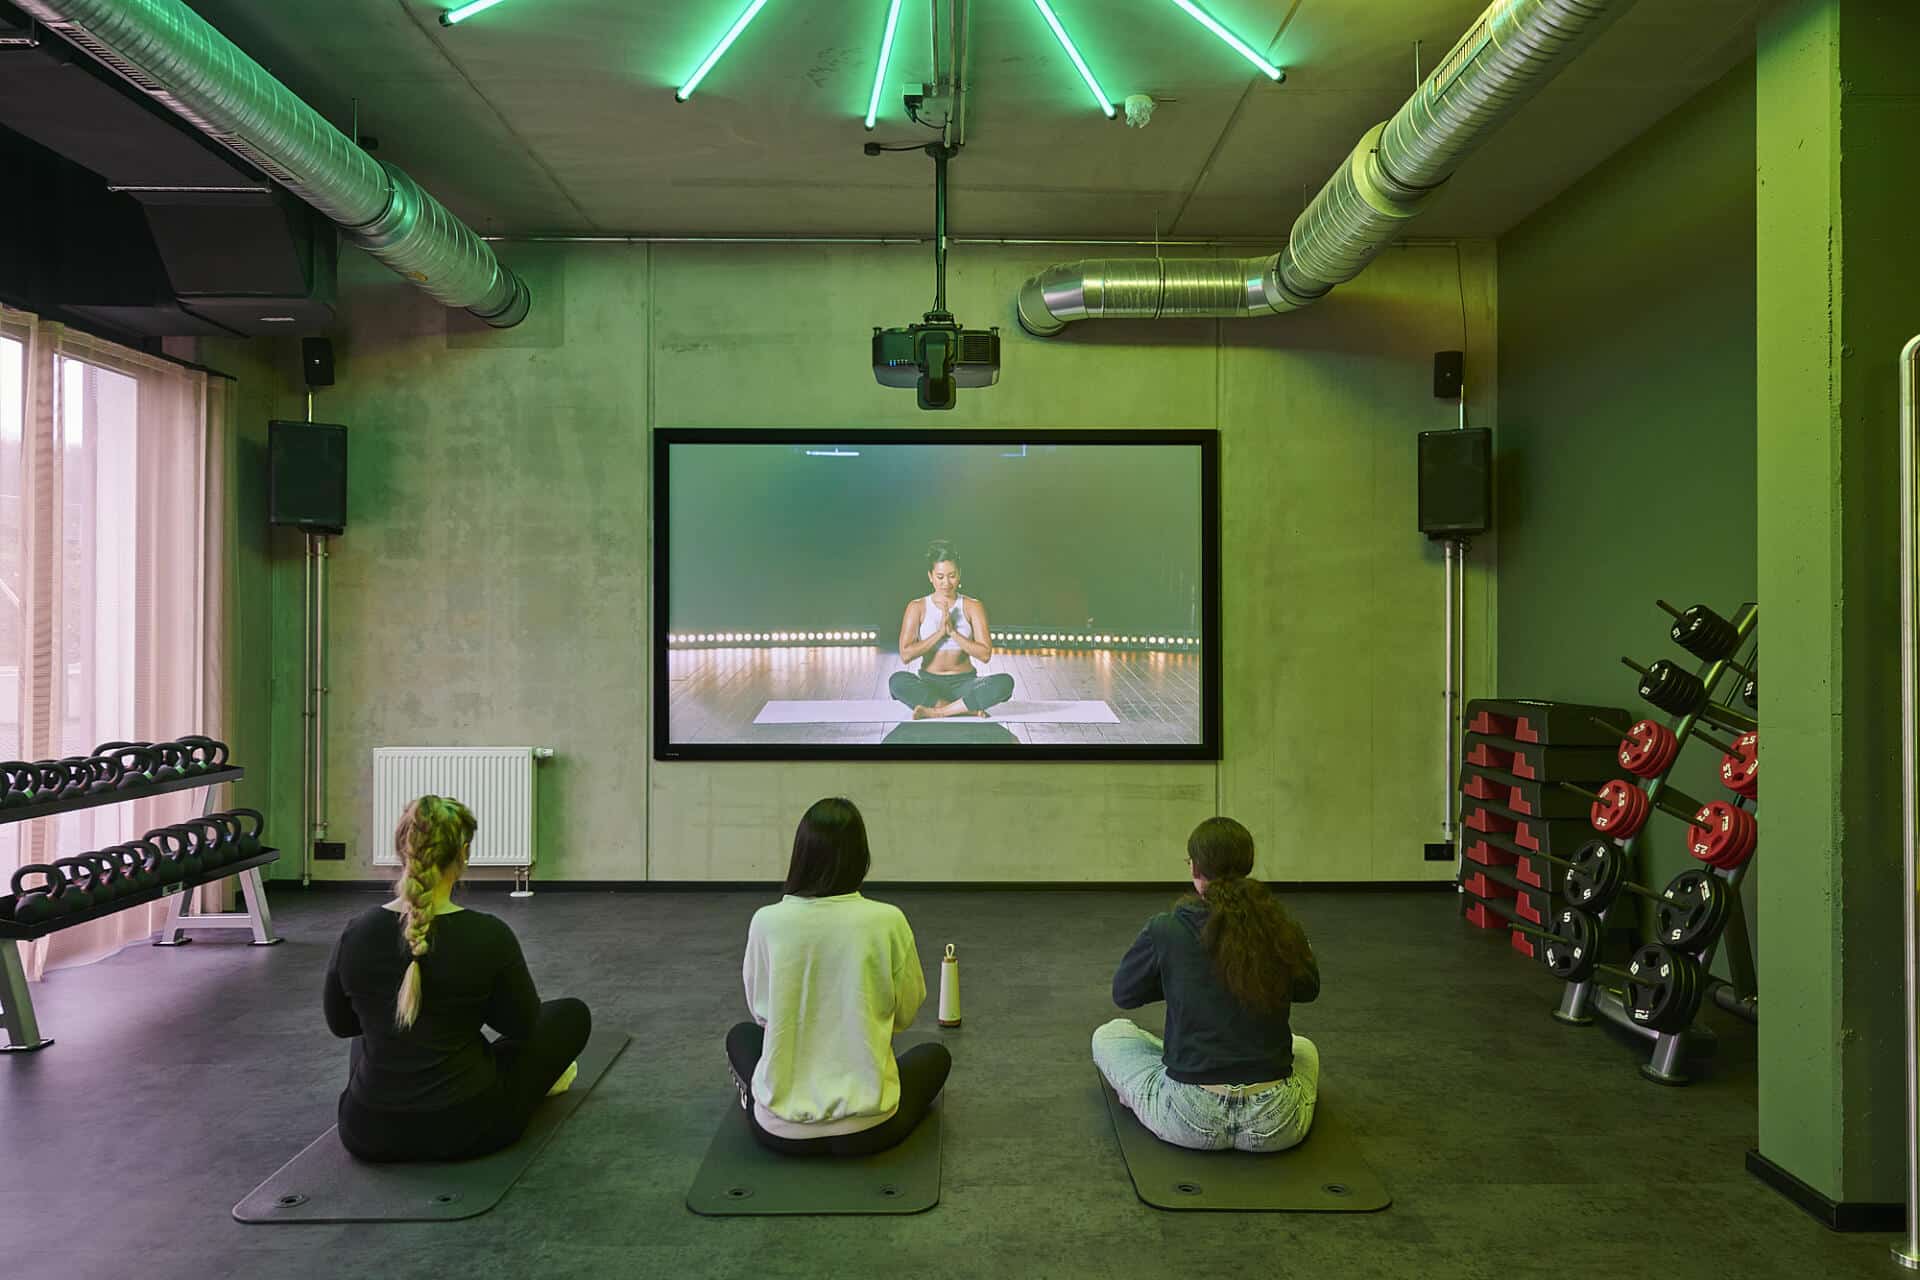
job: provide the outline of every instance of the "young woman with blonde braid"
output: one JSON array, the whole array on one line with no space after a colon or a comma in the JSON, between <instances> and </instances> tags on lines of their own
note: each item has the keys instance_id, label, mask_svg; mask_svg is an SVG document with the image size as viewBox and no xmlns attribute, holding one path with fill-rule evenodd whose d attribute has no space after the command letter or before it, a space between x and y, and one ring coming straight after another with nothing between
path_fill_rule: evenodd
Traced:
<instances>
[{"instance_id":1,"label":"young woman with blonde braid","mask_svg":"<svg viewBox=\"0 0 1920 1280\"><path fill-rule=\"evenodd\" d=\"M1300 1142L1312 1127L1321 1063L1314 1043L1292 1032L1291 1008L1316 998L1321 987L1317 963L1303 931L1265 886L1251 877L1255 844L1244 826L1227 817L1203 821L1188 838L1188 869L1197 893L1149 920L1121 962L1112 984L1113 1002L1126 1010L1163 1000L1167 1005L1164 1040L1121 1018L1095 1030L1091 1047L1096 1066L1123 1102L1159 1139L1190 1149L1283 1150Z\"/></svg>"},{"instance_id":2,"label":"young woman with blonde braid","mask_svg":"<svg viewBox=\"0 0 1920 1280\"><path fill-rule=\"evenodd\" d=\"M520 1137L540 1100L570 1084L590 1030L589 1008L577 999L540 1000L513 932L501 919L452 904L451 890L463 872L477 822L468 808L452 798L424 795L406 809L395 832L395 848L403 863L394 899L351 920L336 945L326 975L323 1010L334 1035L352 1038L350 1082L339 1098L338 1121L343 1146L360 1159L381 1162L466 1159L508 1146ZM501 1037L489 1043L481 1027L491 1027Z\"/></svg>"}]
</instances>

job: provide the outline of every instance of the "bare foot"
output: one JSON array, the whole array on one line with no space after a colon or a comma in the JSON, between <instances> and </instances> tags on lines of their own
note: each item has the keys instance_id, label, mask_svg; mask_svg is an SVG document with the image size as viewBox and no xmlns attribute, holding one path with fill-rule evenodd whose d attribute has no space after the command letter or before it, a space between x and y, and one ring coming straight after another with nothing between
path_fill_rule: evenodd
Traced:
<instances>
[{"instance_id":1,"label":"bare foot","mask_svg":"<svg viewBox=\"0 0 1920 1280\"><path fill-rule=\"evenodd\" d=\"M912 718L918 720L932 717L940 714L934 709L922 706L914 706L912 714Z\"/></svg>"}]
</instances>

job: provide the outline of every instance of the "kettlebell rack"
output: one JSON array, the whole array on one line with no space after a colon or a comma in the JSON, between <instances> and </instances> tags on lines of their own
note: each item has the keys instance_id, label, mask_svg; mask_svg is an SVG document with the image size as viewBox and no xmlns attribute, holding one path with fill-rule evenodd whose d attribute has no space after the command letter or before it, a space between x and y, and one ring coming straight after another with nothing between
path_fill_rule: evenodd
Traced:
<instances>
[{"instance_id":1,"label":"kettlebell rack","mask_svg":"<svg viewBox=\"0 0 1920 1280\"><path fill-rule=\"evenodd\" d=\"M279 849L261 843L253 852L185 873L168 858L153 865L166 867L166 879L152 887L132 889L78 911L70 911L30 923L13 918L12 910L17 894L0 898L0 1053L31 1052L51 1046L54 1040L40 1033L19 945L129 908L166 900L166 916L153 946L175 946L189 941L185 929L249 929L254 946L274 945L283 940L275 933L259 869L279 858ZM13 788L13 769L45 771L74 761L0 764L8 779L0 803L0 826L189 790L206 791L200 817L210 814L213 787L245 778L245 768L224 764L225 746L207 739L183 740L218 745L220 760L184 776L128 782L89 788L78 794L5 803L21 794ZM238 878L245 907L230 911L196 912L190 902L195 889L230 878ZM108 744L147 750L149 744Z\"/></svg>"}]
</instances>

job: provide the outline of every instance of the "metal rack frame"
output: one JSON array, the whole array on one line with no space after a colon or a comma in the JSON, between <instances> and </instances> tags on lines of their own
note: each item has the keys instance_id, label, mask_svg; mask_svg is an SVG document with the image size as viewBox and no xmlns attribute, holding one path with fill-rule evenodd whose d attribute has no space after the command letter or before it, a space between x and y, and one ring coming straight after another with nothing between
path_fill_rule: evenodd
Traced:
<instances>
[{"instance_id":1,"label":"metal rack frame","mask_svg":"<svg viewBox=\"0 0 1920 1280\"><path fill-rule=\"evenodd\" d=\"M154 945L171 947L191 940L183 935L187 929L249 929L255 946L271 946L282 940L274 931L259 868L279 857L277 849L263 848L259 855L214 869L197 879L156 888L87 913L86 919L102 918L124 909L166 899L166 918ZM41 1033L18 946L82 921L56 918L39 927L0 922L0 1029L6 1036L0 1054L33 1052L51 1046L55 1041ZM0 810L0 825L187 790L205 789L201 813L210 812L213 787L245 777L243 768L232 767L149 785ZM245 907L234 911L202 912L193 910L189 895L203 886L238 877Z\"/></svg>"}]
</instances>

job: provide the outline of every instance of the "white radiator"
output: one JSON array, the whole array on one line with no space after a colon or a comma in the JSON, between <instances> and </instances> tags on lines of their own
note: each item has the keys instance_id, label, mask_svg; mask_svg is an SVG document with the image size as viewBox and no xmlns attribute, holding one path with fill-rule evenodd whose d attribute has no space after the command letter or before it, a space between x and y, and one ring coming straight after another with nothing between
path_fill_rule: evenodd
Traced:
<instances>
[{"instance_id":1,"label":"white radiator","mask_svg":"<svg viewBox=\"0 0 1920 1280\"><path fill-rule=\"evenodd\" d=\"M479 826L468 865L525 868L534 864L537 823L535 760L552 756L552 749L521 747L382 747L373 750L374 810L367 838L375 848L375 865L399 865L392 838L405 807L424 794L435 794L458 799L474 813Z\"/></svg>"}]
</instances>

